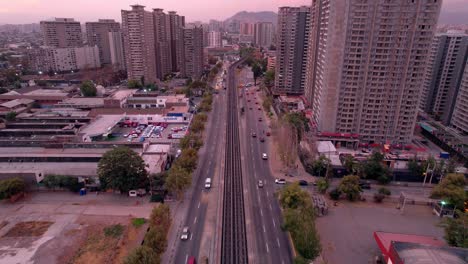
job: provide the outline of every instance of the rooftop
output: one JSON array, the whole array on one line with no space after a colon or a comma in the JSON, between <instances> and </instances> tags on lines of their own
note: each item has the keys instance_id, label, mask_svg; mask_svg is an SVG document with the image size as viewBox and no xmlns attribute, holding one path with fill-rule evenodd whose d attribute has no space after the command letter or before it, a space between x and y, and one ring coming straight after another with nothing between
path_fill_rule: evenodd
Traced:
<instances>
[{"instance_id":1,"label":"rooftop","mask_svg":"<svg viewBox=\"0 0 468 264\"><path fill-rule=\"evenodd\" d=\"M398 255L399 258L404 261L405 264L466 264L468 260L468 249L463 248L445 247L435 246L404 242L395 242L391 245Z\"/></svg>"},{"instance_id":2,"label":"rooftop","mask_svg":"<svg viewBox=\"0 0 468 264\"><path fill-rule=\"evenodd\" d=\"M91 137L100 136L104 134L109 133L116 124L122 119L122 115L103 115L99 116L94 120L87 126L82 129L81 129L80 133L84 134L86 136Z\"/></svg>"}]
</instances>

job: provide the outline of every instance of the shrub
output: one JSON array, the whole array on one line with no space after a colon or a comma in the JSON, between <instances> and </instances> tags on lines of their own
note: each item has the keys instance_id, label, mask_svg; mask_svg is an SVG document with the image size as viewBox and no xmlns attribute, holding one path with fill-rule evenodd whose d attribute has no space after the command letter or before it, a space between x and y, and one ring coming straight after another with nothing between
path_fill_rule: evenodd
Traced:
<instances>
[{"instance_id":1,"label":"shrub","mask_svg":"<svg viewBox=\"0 0 468 264\"><path fill-rule=\"evenodd\" d=\"M145 224L146 223L146 219L142 218L133 218L132 221L132 225L137 228L138 228Z\"/></svg>"},{"instance_id":2,"label":"shrub","mask_svg":"<svg viewBox=\"0 0 468 264\"><path fill-rule=\"evenodd\" d=\"M327 180L322 178L322 179L317 180L317 188L319 192L323 194L326 193L327 189L329 188L329 184Z\"/></svg>"},{"instance_id":3,"label":"shrub","mask_svg":"<svg viewBox=\"0 0 468 264\"><path fill-rule=\"evenodd\" d=\"M125 258L124 263L125 264L159 264L160 262L160 256L153 250L147 246L139 246L130 252L130 254Z\"/></svg>"},{"instance_id":4,"label":"shrub","mask_svg":"<svg viewBox=\"0 0 468 264\"><path fill-rule=\"evenodd\" d=\"M26 188L26 185L23 179L19 178L12 178L10 179L0 180L0 200L3 199L8 199L13 196L20 193L24 192Z\"/></svg>"},{"instance_id":5,"label":"shrub","mask_svg":"<svg viewBox=\"0 0 468 264\"><path fill-rule=\"evenodd\" d=\"M330 192L329 193L330 198L333 200L339 200L341 195L341 191L338 189L336 188L334 189Z\"/></svg>"},{"instance_id":6,"label":"shrub","mask_svg":"<svg viewBox=\"0 0 468 264\"><path fill-rule=\"evenodd\" d=\"M391 191L388 189L384 187L380 187L382 188L379 188L378 193L381 194L388 196L391 195Z\"/></svg>"}]
</instances>

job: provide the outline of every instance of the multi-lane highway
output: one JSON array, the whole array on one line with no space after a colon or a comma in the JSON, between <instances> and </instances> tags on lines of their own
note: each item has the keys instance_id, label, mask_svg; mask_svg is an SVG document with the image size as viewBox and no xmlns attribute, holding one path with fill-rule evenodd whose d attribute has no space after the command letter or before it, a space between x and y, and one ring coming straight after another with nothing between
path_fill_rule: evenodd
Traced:
<instances>
[{"instance_id":1,"label":"multi-lane highway","mask_svg":"<svg viewBox=\"0 0 468 264\"><path fill-rule=\"evenodd\" d=\"M249 242L253 241L256 245L249 245L250 253L253 263L291 263L291 250L287 234L281 230L281 213L280 208L274 193L278 186L275 186L274 179L271 173L268 160L262 160L262 153L269 153L268 142L271 138L266 135L269 130L260 100L261 94L253 87L248 89L242 88L242 98L238 98L245 109L245 113L241 115L240 129L243 163L245 173L244 177L248 195L247 199L248 203L246 207L249 211L247 221L249 222L248 233ZM252 74L250 70L244 69L240 74L238 80L239 84L253 83ZM261 189L258 185L259 180L263 181L264 185ZM259 138L264 138L266 142L261 142ZM256 133L256 137L252 137L252 133ZM263 121L258 121L260 117Z\"/></svg>"},{"instance_id":2,"label":"multi-lane highway","mask_svg":"<svg viewBox=\"0 0 468 264\"><path fill-rule=\"evenodd\" d=\"M200 150L199 157L199 162L197 169L193 175L193 187L189 191L184 202L189 204L187 209L187 213L182 225L177 228L177 233L176 250L172 258L168 258L168 262L180 264L185 264L190 256L200 259L207 257L211 263L216 263L211 259L216 259L219 254L219 250L216 246L216 242L221 234L217 228L217 222L222 220L217 219L218 210L222 210L222 206L219 202L221 189L221 180L223 173L221 166L223 159L225 143L226 103L226 98L225 91L221 90L218 94L214 95L213 106L206 129L205 147ZM182 226L188 226L190 231L189 239L185 241L179 240ZM212 178L212 187L208 190L204 188L206 178Z\"/></svg>"}]
</instances>

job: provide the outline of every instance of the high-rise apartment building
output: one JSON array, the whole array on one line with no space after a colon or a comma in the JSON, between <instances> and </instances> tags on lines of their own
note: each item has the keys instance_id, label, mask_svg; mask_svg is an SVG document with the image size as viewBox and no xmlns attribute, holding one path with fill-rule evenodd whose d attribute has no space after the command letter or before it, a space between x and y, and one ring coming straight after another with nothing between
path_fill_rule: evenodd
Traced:
<instances>
[{"instance_id":1,"label":"high-rise apartment building","mask_svg":"<svg viewBox=\"0 0 468 264\"><path fill-rule=\"evenodd\" d=\"M138 80L139 81L143 79L147 83L156 81L155 47L153 16L152 13L144 10L144 6L138 5L132 5L132 10L121 10L122 20L122 30L124 43L125 57L128 79Z\"/></svg>"},{"instance_id":2,"label":"high-rise apartment building","mask_svg":"<svg viewBox=\"0 0 468 264\"><path fill-rule=\"evenodd\" d=\"M244 22L240 23L240 33L241 35L252 36L254 35L254 24L249 22Z\"/></svg>"},{"instance_id":3,"label":"high-rise apartment building","mask_svg":"<svg viewBox=\"0 0 468 264\"><path fill-rule=\"evenodd\" d=\"M462 133L463 136L468 136L468 61L466 61L465 64L463 76L462 76L456 101L454 108L453 115L451 121L451 125L457 130Z\"/></svg>"},{"instance_id":4,"label":"high-rise apartment building","mask_svg":"<svg viewBox=\"0 0 468 264\"><path fill-rule=\"evenodd\" d=\"M208 47L220 47L222 46L222 42L221 33L218 31L209 31L207 36L208 40Z\"/></svg>"},{"instance_id":5,"label":"high-rise apartment building","mask_svg":"<svg viewBox=\"0 0 468 264\"><path fill-rule=\"evenodd\" d=\"M235 20L230 20L227 24L227 31L230 33L239 33L240 31L240 22L241 21L233 19Z\"/></svg>"},{"instance_id":6,"label":"high-rise apartment building","mask_svg":"<svg viewBox=\"0 0 468 264\"><path fill-rule=\"evenodd\" d=\"M39 48L31 50L29 53L29 57L31 64L30 66L33 70L44 73L49 71L62 72L86 69L92 69L101 67L99 55L99 51L97 46L88 46L64 48L57 48L44 46Z\"/></svg>"},{"instance_id":7,"label":"high-rise apartment building","mask_svg":"<svg viewBox=\"0 0 468 264\"><path fill-rule=\"evenodd\" d=\"M184 16L180 16L174 11L169 11L168 13L169 17L171 42L171 47L172 67L172 71L175 72L181 71L183 66L184 60L184 36L185 18Z\"/></svg>"},{"instance_id":8,"label":"high-rise apartment building","mask_svg":"<svg viewBox=\"0 0 468 264\"><path fill-rule=\"evenodd\" d=\"M166 75L172 73L173 68L172 63L171 34L170 23L170 19L169 15L165 14L162 9L153 9L155 36L156 67L157 77L162 80Z\"/></svg>"},{"instance_id":9,"label":"high-rise apartment building","mask_svg":"<svg viewBox=\"0 0 468 264\"><path fill-rule=\"evenodd\" d=\"M311 27L309 45L307 80L305 97L312 110L318 131L359 134L362 140L369 142L392 143L407 143L411 141L416 120L419 98L424 76L426 61L436 27L442 0L377 0L373 1L363 0L345 0L341 1L321 0L313 0L311 8ZM283 45L279 35L278 48Z\"/></svg>"},{"instance_id":10,"label":"high-rise apartment building","mask_svg":"<svg viewBox=\"0 0 468 264\"><path fill-rule=\"evenodd\" d=\"M100 59L102 64L111 64L111 54L110 50L111 50L109 42L109 32L120 32L120 24L112 19L99 19L98 22L89 22L85 23L86 27L86 31L87 41L88 45L94 46L94 45L98 46Z\"/></svg>"},{"instance_id":11,"label":"high-rise apartment building","mask_svg":"<svg viewBox=\"0 0 468 264\"><path fill-rule=\"evenodd\" d=\"M269 22L259 22L254 24L254 44L261 47L270 47L272 43L273 39L273 23Z\"/></svg>"},{"instance_id":12,"label":"high-rise apartment building","mask_svg":"<svg viewBox=\"0 0 468 264\"><path fill-rule=\"evenodd\" d=\"M427 64L424 83L419 107L426 112L432 115L437 119L442 121L445 125L449 125L452 115L459 88L466 62L468 53L468 35L463 32L452 31L447 33L438 34L434 37L430 51L429 58Z\"/></svg>"},{"instance_id":13,"label":"high-rise apartment building","mask_svg":"<svg viewBox=\"0 0 468 264\"><path fill-rule=\"evenodd\" d=\"M214 31L221 32L223 29L223 22L221 21L219 21L211 19L209 22L209 31Z\"/></svg>"},{"instance_id":14,"label":"high-rise apartment building","mask_svg":"<svg viewBox=\"0 0 468 264\"><path fill-rule=\"evenodd\" d=\"M310 22L310 7L306 6L300 7L283 7L279 8L277 32L277 54L276 58L275 85L273 92L277 94L300 95L304 93L308 47L308 41Z\"/></svg>"},{"instance_id":15,"label":"high-rise apartment building","mask_svg":"<svg viewBox=\"0 0 468 264\"><path fill-rule=\"evenodd\" d=\"M123 40L121 32L108 32L109 44L110 48L111 64L117 69L122 70L126 70L126 66L124 48Z\"/></svg>"},{"instance_id":16,"label":"high-rise apartment building","mask_svg":"<svg viewBox=\"0 0 468 264\"><path fill-rule=\"evenodd\" d=\"M56 18L52 21L41 21L40 24L41 31L44 39L44 45L50 47L61 48L78 47L83 45L82 34L80 22L75 21L71 18Z\"/></svg>"},{"instance_id":17,"label":"high-rise apartment building","mask_svg":"<svg viewBox=\"0 0 468 264\"><path fill-rule=\"evenodd\" d=\"M203 66L204 62L203 55L203 31L202 27L192 26L185 28L183 33L184 37L184 62L182 70L182 76L196 79L200 78L203 71Z\"/></svg>"}]
</instances>

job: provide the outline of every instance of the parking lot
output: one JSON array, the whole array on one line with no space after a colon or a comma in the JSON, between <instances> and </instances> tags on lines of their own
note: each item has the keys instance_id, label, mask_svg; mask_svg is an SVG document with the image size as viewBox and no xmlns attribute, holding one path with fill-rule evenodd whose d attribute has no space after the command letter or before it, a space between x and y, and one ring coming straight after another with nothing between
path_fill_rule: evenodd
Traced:
<instances>
[{"instance_id":1,"label":"parking lot","mask_svg":"<svg viewBox=\"0 0 468 264\"><path fill-rule=\"evenodd\" d=\"M357 264L374 263L375 256L379 255L380 251L373 237L373 232L378 231L397 233L434 236L443 240L443 229L437 226L440 220L437 216L432 215L430 207L426 206L408 206L403 214L396 208L396 204L390 203L377 204L372 202L360 202L352 203L343 201L337 206L331 206L328 215L317 218L316 224L320 235L323 249L322 254L327 263L344 263Z\"/></svg>"},{"instance_id":2,"label":"parking lot","mask_svg":"<svg viewBox=\"0 0 468 264\"><path fill-rule=\"evenodd\" d=\"M162 126L152 126L152 125L145 127L119 127L115 128L112 134L113 136L112 140L123 142L144 142L159 143L176 142L185 135L189 124L168 124L165 128ZM171 137L175 134L175 138ZM144 140L141 139L143 136Z\"/></svg>"}]
</instances>

